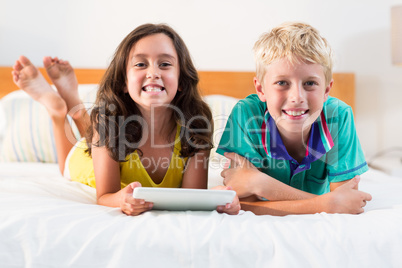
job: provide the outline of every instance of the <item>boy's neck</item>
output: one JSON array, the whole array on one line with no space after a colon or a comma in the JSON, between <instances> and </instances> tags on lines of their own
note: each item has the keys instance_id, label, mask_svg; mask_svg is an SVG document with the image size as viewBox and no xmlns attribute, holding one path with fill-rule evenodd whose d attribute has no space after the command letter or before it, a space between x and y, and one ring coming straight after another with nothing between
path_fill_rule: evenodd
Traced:
<instances>
[{"instance_id":1,"label":"boy's neck","mask_svg":"<svg viewBox=\"0 0 402 268\"><path fill-rule=\"evenodd\" d=\"M278 127L278 130L281 136L284 145L289 155L294 158L294 159L300 163L304 158L307 147L306 148L307 144L310 134L311 126L310 128L303 131L304 132L300 132L290 133L285 131L281 131Z\"/></svg>"}]
</instances>

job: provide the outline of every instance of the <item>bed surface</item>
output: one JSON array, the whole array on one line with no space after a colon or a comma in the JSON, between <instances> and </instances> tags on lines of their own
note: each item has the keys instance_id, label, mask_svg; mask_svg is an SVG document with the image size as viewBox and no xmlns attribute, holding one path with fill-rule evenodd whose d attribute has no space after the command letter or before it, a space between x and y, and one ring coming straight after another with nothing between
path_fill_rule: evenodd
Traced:
<instances>
[{"instance_id":1,"label":"bed surface","mask_svg":"<svg viewBox=\"0 0 402 268\"><path fill-rule=\"evenodd\" d=\"M402 227L402 180L372 169L362 176L361 190L373 193L373 199L366 207L366 213L359 215L329 214L323 213L311 215L277 217L271 216L257 216L249 212L241 211L240 215L234 216L212 212L179 212L151 211L137 217L126 216L119 209L96 205L95 189L60 177L56 164L30 163L0 163L0 261L3 267L42 267L42 263L49 267L132 267L136 264L145 264L149 267L396 267L402 264ZM219 180L219 169L212 168L209 176Z\"/></svg>"}]
</instances>

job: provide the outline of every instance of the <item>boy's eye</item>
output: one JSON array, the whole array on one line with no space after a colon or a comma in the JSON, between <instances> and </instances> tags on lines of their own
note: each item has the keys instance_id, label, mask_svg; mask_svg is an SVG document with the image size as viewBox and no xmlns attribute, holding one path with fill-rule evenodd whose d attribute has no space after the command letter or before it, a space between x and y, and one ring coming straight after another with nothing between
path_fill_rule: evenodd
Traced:
<instances>
[{"instance_id":1,"label":"boy's eye","mask_svg":"<svg viewBox=\"0 0 402 268\"><path fill-rule=\"evenodd\" d=\"M318 84L314 81L309 81L304 84L307 86L313 86Z\"/></svg>"},{"instance_id":2,"label":"boy's eye","mask_svg":"<svg viewBox=\"0 0 402 268\"><path fill-rule=\"evenodd\" d=\"M288 84L284 81L279 81L275 83L280 86L284 86Z\"/></svg>"}]
</instances>

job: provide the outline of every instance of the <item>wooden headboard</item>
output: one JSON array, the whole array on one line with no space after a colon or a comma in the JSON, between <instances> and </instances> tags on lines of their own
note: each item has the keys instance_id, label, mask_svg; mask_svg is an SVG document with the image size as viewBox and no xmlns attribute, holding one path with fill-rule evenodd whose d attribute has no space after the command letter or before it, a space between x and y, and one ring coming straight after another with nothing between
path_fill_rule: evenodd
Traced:
<instances>
[{"instance_id":1,"label":"wooden headboard","mask_svg":"<svg viewBox=\"0 0 402 268\"><path fill-rule=\"evenodd\" d=\"M200 81L201 94L205 95L218 94L232 96L238 98L245 98L246 96L255 92L253 84L254 72L233 72L199 71ZM355 102L355 77L353 73L333 73L334 85L331 91L330 95L339 98L354 108ZM76 76L80 84L98 84L105 71L104 69L75 69ZM13 83L11 74L12 68L10 67L0 67L0 98L11 92L19 88ZM49 81L45 71L43 68L39 68L45 78Z\"/></svg>"}]
</instances>

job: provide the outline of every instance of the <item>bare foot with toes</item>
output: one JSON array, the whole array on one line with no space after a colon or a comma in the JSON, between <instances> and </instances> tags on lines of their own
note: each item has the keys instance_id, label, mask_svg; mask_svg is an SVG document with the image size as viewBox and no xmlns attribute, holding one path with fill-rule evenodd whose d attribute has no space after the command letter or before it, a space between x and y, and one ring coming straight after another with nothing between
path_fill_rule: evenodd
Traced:
<instances>
[{"instance_id":1,"label":"bare foot with toes","mask_svg":"<svg viewBox=\"0 0 402 268\"><path fill-rule=\"evenodd\" d=\"M83 109L83 105L79 97L78 92L78 82L73 69L69 62L56 58L44 57L43 62L48 75L56 87L59 93L66 103L69 114L75 119L76 119L82 116Z\"/></svg>"},{"instance_id":2,"label":"bare foot with toes","mask_svg":"<svg viewBox=\"0 0 402 268\"><path fill-rule=\"evenodd\" d=\"M51 88L51 87L36 67L24 56L20 56L13 67L12 74L14 83L22 89L27 93L35 100L39 102L45 106L51 116L56 117L64 118L66 114L67 110L66 103L56 91Z\"/></svg>"}]
</instances>

